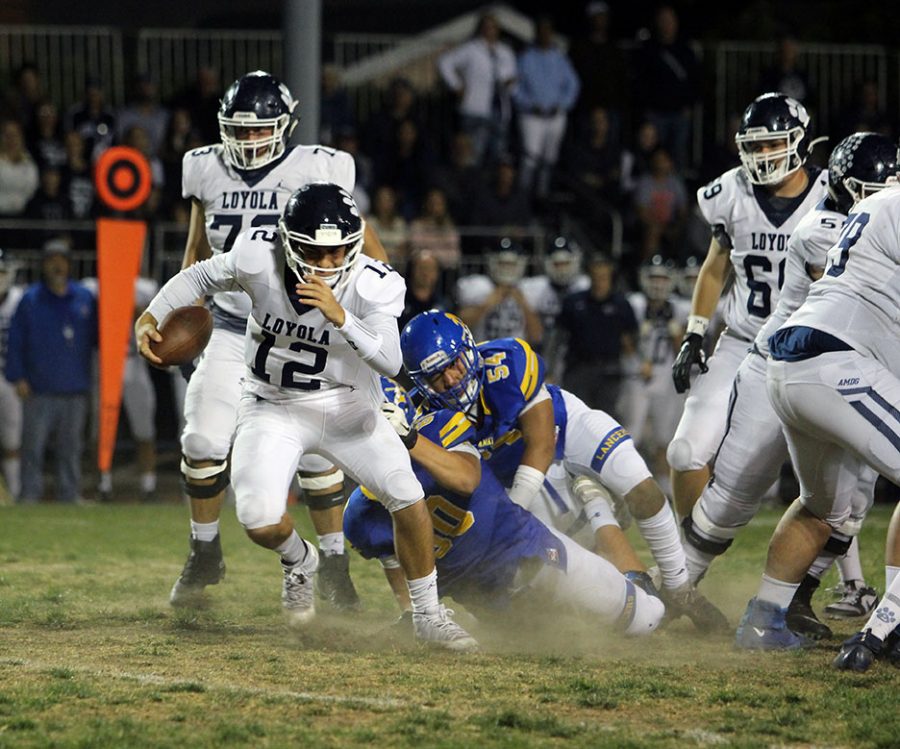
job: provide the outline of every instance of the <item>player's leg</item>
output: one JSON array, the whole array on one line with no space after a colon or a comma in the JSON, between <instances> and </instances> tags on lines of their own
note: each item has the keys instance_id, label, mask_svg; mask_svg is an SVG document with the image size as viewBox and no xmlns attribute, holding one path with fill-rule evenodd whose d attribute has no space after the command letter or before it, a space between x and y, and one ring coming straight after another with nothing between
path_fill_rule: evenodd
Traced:
<instances>
[{"instance_id":1,"label":"player's leg","mask_svg":"<svg viewBox=\"0 0 900 749\"><path fill-rule=\"evenodd\" d=\"M318 455L306 454L301 459L298 474L303 503L307 506L312 523L317 535L320 563L316 578L316 588L319 596L340 610L359 610L360 600L349 574L349 557L346 553L343 526L344 493L343 472Z\"/></svg>"},{"instance_id":2,"label":"player's leg","mask_svg":"<svg viewBox=\"0 0 900 749\"><path fill-rule=\"evenodd\" d=\"M138 356L129 356L126 361L123 383L123 403L131 432L136 443L139 480L139 488L142 500L147 501L151 499L156 489L157 480L156 471L156 430L155 426L156 406L156 395L147 363Z\"/></svg>"},{"instance_id":3,"label":"player's leg","mask_svg":"<svg viewBox=\"0 0 900 749\"><path fill-rule=\"evenodd\" d=\"M448 616L438 599L437 576L434 560L434 538L431 517L424 500L423 488L413 473L408 452L393 428L376 410L374 402L359 390L334 395L328 405L328 418L322 425L324 436L319 452L341 467L376 496L391 513L397 557L407 577L416 635L422 641L455 650L472 650L478 643Z\"/></svg>"},{"instance_id":4,"label":"player's leg","mask_svg":"<svg viewBox=\"0 0 900 749\"><path fill-rule=\"evenodd\" d=\"M892 583L900 574L900 503L895 508L890 521L886 540L885 563L885 590L891 587Z\"/></svg>"},{"instance_id":5,"label":"player's leg","mask_svg":"<svg viewBox=\"0 0 900 749\"><path fill-rule=\"evenodd\" d=\"M172 589L169 600L172 605L192 605L199 602L204 588L223 579L225 572L219 534L219 519L225 491L230 481L228 457L236 421L236 412L241 390L240 382L245 373L243 357L243 336L223 329L214 329L211 339L190 379L185 397L185 427L181 436L182 458L182 486L189 499L191 511L190 553L181 574Z\"/></svg>"},{"instance_id":6,"label":"player's leg","mask_svg":"<svg viewBox=\"0 0 900 749\"><path fill-rule=\"evenodd\" d=\"M896 665L900 665L900 633L898 629L900 618L900 576L897 576L886 590L883 599L867 621L862 630L843 643L841 650L831 665L841 670L866 671L877 656L886 656Z\"/></svg>"},{"instance_id":7,"label":"player's leg","mask_svg":"<svg viewBox=\"0 0 900 749\"><path fill-rule=\"evenodd\" d=\"M6 483L6 487L13 499L17 498L21 492L21 446L23 422L22 402L16 393L13 385L4 378L0 377L0 470Z\"/></svg>"},{"instance_id":8,"label":"player's leg","mask_svg":"<svg viewBox=\"0 0 900 749\"><path fill-rule=\"evenodd\" d=\"M648 634L658 626L665 612L665 608L661 600L627 579L606 560L580 546L566 536L553 532L562 547L559 566L544 564L529 582L529 588L541 594L541 604L546 605L551 603L595 616L605 624L618 626L628 635Z\"/></svg>"},{"instance_id":9,"label":"player's leg","mask_svg":"<svg viewBox=\"0 0 900 749\"><path fill-rule=\"evenodd\" d=\"M288 491L305 444L314 444L316 430L313 424L320 419L320 409L316 404L278 403L258 399L252 395L245 395L240 402L237 427L232 456L233 467L232 478L236 501L236 513L249 538L256 544L280 553L283 574L282 605L290 626L302 626L315 616L315 607L313 582L318 563L318 554L314 546L300 537L287 510Z\"/></svg>"},{"instance_id":10,"label":"player's leg","mask_svg":"<svg viewBox=\"0 0 900 749\"><path fill-rule=\"evenodd\" d=\"M726 430L716 454L713 480L708 483L692 510L682 521L685 539L684 543L690 579L696 584L702 579L713 560L728 549L737 535L758 512L763 496L779 475L780 469L788 454L780 420L768 401L765 376L765 360L758 356L745 358L735 377L728 409Z\"/></svg>"},{"instance_id":11,"label":"player's leg","mask_svg":"<svg viewBox=\"0 0 900 749\"><path fill-rule=\"evenodd\" d=\"M687 516L708 482L710 475L709 465L725 431L728 406L733 378L749 347L746 342L723 334L708 364L710 371L697 377L692 385L674 436L667 449L667 458L671 471L671 484L676 510L681 517Z\"/></svg>"}]
</instances>

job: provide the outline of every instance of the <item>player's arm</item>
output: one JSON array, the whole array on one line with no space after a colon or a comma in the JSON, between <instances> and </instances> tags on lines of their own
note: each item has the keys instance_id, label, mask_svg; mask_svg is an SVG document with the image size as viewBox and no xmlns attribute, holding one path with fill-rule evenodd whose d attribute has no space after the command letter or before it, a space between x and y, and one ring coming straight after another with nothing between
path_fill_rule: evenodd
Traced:
<instances>
[{"instance_id":1,"label":"player's arm","mask_svg":"<svg viewBox=\"0 0 900 749\"><path fill-rule=\"evenodd\" d=\"M545 475L553 460L556 448L555 422L552 401L545 389L541 388L539 392L519 415L518 424L521 430L524 444L523 456L515 474L509 494L513 501L527 509L542 487Z\"/></svg>"},{"instance_id":2,"label":"player's arm","mask_svg":"<svg viewBox=\"0 0 900 749\"><path fill-rule=\"evenodd\" d=\"M368 222L365 224L364 235L363 252L370 257L388 264L388 257L385 249L375 229L368 223Z\"/></svg>"},{"instance_id":3,"label":"player's arm","mask_svg":"<svg viewBox=\"0 0 900 749\"><path fill-rule=\"evenodd\" d=\"M210 258L212 254L206 233L205 222L205 211L201 202L195 198L191 199L191 211L187 237L182 264L183 269L199 261Z\"/></svg>"},{"instance_id":4,"label":"player's arm","mask_svg":"<svg viewBox=\"0 0 900 749\"><path fill-rule=\"evenodd\" d=\"M477 450L447 449L440 446L423 436L419 436L410 450L410 457L426 469L440 486L454 493L466 496L473 494L481 480L481 462Z\"/></svg>"},{"instance_id":5,"label":"player's arm","mask_svg":"<svg viewBox=\"0 0 900 749\"><path fill-rule=\"evenodd\" d=\"M682 393L690 389L690 374L692 365L696 363L702 373L708 371L702 346L709 322L714 313L726 281L730 266L729 249L714 235L710 242L708 253L700 269L692 297L691 312L687 323L685 336L673 365L673 379L677 393Z\"/></svg>"}]
</instances>

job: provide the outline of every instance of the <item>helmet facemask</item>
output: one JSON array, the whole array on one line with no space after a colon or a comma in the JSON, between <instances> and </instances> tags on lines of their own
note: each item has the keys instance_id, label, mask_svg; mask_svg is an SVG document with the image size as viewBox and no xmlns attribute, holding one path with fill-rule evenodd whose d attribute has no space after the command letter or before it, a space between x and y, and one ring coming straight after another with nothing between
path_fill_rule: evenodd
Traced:
<instances>
[{"instance_id":1,"label":"helmet facemask","mask_svg":"<svg viewBox=\"0 0 900 749\"><path fill-rule=\"evenodd\" d=\"M234 167L244 170L255 170L274 162L284 154L287 142L297 122L290 114L282 114L276 118L266 119L258 118L254 112L235 112L233 116L218 115L220 137L227 159ZM241 137L250 130L271 129L271 134L258 138ZM291 112L296 106L296 102L291 103Z\"/></svg>"},{"instance_id":2,"label":"helmet facemask","mask_svg":"<svg viewBox=\"0 0 900 749\"><path fill-rule=\"evenodd\" d=\"M755 127L736 135L735 140L743 167L751 183L760 186L779 184L791 174L800 169L805 161L805 154L799 154L799 146L805 135L805 128L798 127L785 131L772 132L764 127ZM753 147L765 143L779 143L781 147L771 150L758 150Z\"/></svg>"},{"instance_id":3,"label":"helmet facemask","mask_svg":"<svg viewBox=\"0 0 900 749\"><path fill-rule=\"evenodd\" d=\"M289 231L282 217L278 224L279 235L284 249L286 264L301 282L308 276L318 276L330 287L336 296L349 282L350 272L356 263L362 250L365 226L365 222L361 219L359 230L343 237L341 229L334 225L322 224L315 231L315 236ZM335 250L344 247L345 251L341 264L331 268L324 268L315 263L317 254Z\"/></svg>"},{"instance_id":4,"label":"helmet facemask","mask_svg":"<svg viewBox=\"0 0 900 749\"><path fill-rule=\"evenodd\" d=\"M483 376L483 361L469 333L461 352L453 358L445 351L439 350L431 354L422 361L418 370L408 372L410 377L429 402L439 407L470 413L478 402ZM432 383L438 375L459 362L463 369L462 379L456 384L440 393Z\"/></svg>"},{"instance_id":5,"label":"helmet facemask","mask_svg":"<svg viewBox=\"0 0 900 749\"><path fill-rule=\"evenodd\" d=\"M874 182L864 181L854 177L848 177L841 181L843 186L852 198L852 207L865 198L878 192L888 186L888 183Z\"/></svg>"}]
</instances>

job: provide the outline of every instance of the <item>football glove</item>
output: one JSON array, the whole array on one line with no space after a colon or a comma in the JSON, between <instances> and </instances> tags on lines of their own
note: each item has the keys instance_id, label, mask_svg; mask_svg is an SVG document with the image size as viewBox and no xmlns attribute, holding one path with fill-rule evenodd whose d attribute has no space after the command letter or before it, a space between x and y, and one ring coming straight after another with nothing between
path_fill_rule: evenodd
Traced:
<instances>
[{"instance_id":1,"label":"football glove","mask_svg":"<svg viewBox=\"0 0 900 749\"><path fill-rule=\"evenodd\" d=\"M408 450L413 448L416 443L418 436L418 432L409 424L403 409L394 403L388 402L383 402L380 407L381 412L395 430L403 443Z\"/></svg>"},{"instance_id":2,"label":"football glove","mask_svg":"<svg viewBox=\"0 0 900 749\"><path fill-rule=\"evenodd\" d=\"M678 393L683 393L690 389L690 375L692 365L696 363L699 367L701 374L708 372L708 367L706 363L706 355L702 348L703 338L699 333L688 333L684 338L673 365L672 371L675 388Z\"/></svg>"}]
</instances>

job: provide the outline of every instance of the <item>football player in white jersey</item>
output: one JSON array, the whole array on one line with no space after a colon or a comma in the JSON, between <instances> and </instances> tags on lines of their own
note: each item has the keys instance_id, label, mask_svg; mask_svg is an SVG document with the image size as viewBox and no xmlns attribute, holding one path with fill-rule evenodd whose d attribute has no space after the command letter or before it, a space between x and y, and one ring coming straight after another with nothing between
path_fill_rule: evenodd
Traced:
<instances>
[{"instance_id":1,"label":"football player in white jersey","mask_svg":"<svg viewBox=\"0 0 900 749\"><path fill-rule=\"evenodd\" d=\"M678 346L683 336L688 307L674 292L675 271L674 264L657 255L640 267L639 276L641 291L629 294L628 298L638 323L638 352L631 375L626 379L621 400L625 424L635 442L645 454L659 483L668 483L668 468L665 461L665 450L674 433L683 402L683 396L673 396L671 389L671 369ZM650 435L646 430L649 421Z\"/></svg>"},{"instance_id":2,"label":"football player in white jersey","mask_svg":"<svg viewBox=\"0 0 900 749\"><path fill-rule=\"evenodd\" d=\"M803 647L809 640L786 627L785 612L807 570L829 538L848 519L862 464L867 464L893 483L900 483L900 369L900 188L893 186L860 201L849 214L836 244L828 252L824 275L811 286L806 300L769 339L770 354L767 366L768 395L783 425L792 460L799 479L801 495L784 514L770 541L765 571L756 596L750 601L737 632L737 645L748 648L781 649ZM900 620L900 578L894 579L863 631L846 643L834 666L862 670L868 667ZM896 567L898 560L889 557L887 563Z\"/></svg>"},{"instance_id":3,"label":"football player in white jersey","mask_svg":"<svg viewBox=\"0 0 900 749\"><path fill-rule=\"evenodd\" d=\"M295 125L297 104L286 87L270 74L257 70L236 80L223 97L218 115L221 143L188 151L183 160L183 195L191 199L192 207L183 268L211 256L229 252L240 232L275 239L276 225L290 195L298 186L323 179L353 191L355 178L354 161L348 153L320 146L287 146ZM191 552L169 598L172 605L192 605L200 602L205 586L219 582L225 571L219 536L219 515L229 479L228 456L235 428L241 378L244 374L243 338L251 302L241 290L214 294L211 307L214 319L213 336L189 381L184 404L185 425L181 437L183 486L191 501ZM349 576L341 522L343 503L343 476L318 455L304 455L300 481L322 549L322 569L318 581L320 593L342 608L354 609L360 603ZM382 260L387 259L373 231L366 230L366 252Z\"/></svg>"},{"instance_id":4,"label":"football player in white jersey","mask_svg":"<svg viewBox=\"0 0 900 749\"><path fill-rule=\"evenodd\" d=\"M21 461L20 454L22 431L22 403L16 392L15 387L4 377L0 376L0 469L11 499L16 498L21 490ZM4 251L0 249L0 373L5 365L8 333L12 317L24 292L24 287L14 283L19 266L12 261Z\"/></svg>"},{"instance_id":5,"label":"football player in white jersey","mask_svg":"<svg viewBox=\"0 0 900 749\"><path fill-rule=\"evenodd\" d=\"M754 100L745 110L736 139L742 165L727 172L697 192L699 209L712 228L712 238L695 287L684 339L672 369L677 392L691 391L666 457L671 468L673 495L678 512L686 517L709 479L709 466L725 430L728 400L735 373L763 322L768 318L777 302L784 276L788 238L801 218L826 195L827 179L817 167L804 166L810 150L809 117L803 105L782 93L767 93ZM702 347L703 338L730 273L734 273L725 308L726 326L707 365ZM703 374L691 388L690 373L695 363Z\"/></svg>"},{"instance_id":6,"label":"football player in white jersey","mask_svg":"<svg viewBox=\"0 0 900 749\"><path fill-rule=\"evenodd\" d=\"M282 603L291 624L301 625L315 616L313 577L318 566L318 551L297 534L286 508L288 489L301 457L310 450L325 456L379 496L392 515L396 533L397 554L409 582L417 638L455 650L472 650L477 644L438 603L431 522L421 486L412 471L409 456L399 436L378 410L383 395L378 375L396 376L401 363L397 318L404 306L405 284L402 277L382 262L361 256L365 224L347 187L316 181L294 191L275 232L253 230L243 233L232 250L188 267L168 282L135 326L140 352L152 362L160 363L149 349L149 339L162 340L157 328L172 310L210 292L243 289L252 304L244 341L245 370L233 450L233 480L238 518L253 542L280 553L284 572Z\"/></svg>"},{"instance_id":7,"label":"football player in white jersey","mask_svg":"<svg viewBox=\"0 0 900 749\"><path fill-rule=\"evenodd\" d=\"M780 468L789 457L779 418L769 403L766 390L766 358L769 351L768 339L805 300L813 281L822 275L828 250L837 242L848 214L857 201L884 188L886 180L898 173L897 145L888 138L874 133L856 133L842 140L830 154L828 197L802 218L790 238L782 291L775 311L759 331L751 350L740 365L733 385L727 429L716 455L714 476L684 522L686 552L692 583L700 580L714 558L726 551L739 531L756 515L766 490L777 480ZM831 636L829 628L818 620L811 607L811 598L825 572L837 556L847 553L873 500L876 474L866 466L859 477L850 519L832 534L825 549L806 577L788 611L787 624L793 630L817 639ZM844 563L851 580L859 580L858 588L865 586L857 552L854 558Z\"/></svg>"}]
</instances>

